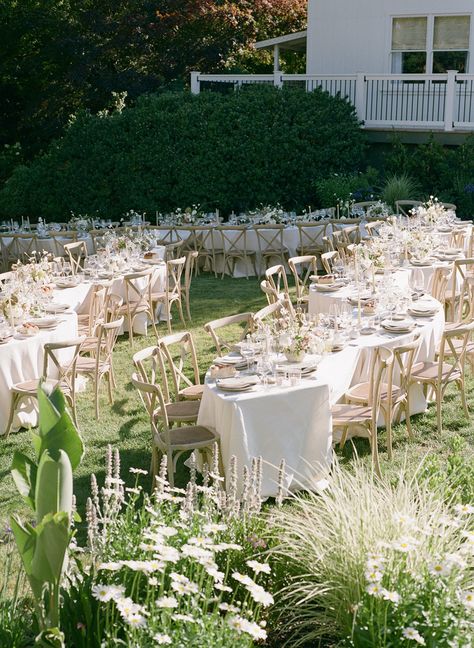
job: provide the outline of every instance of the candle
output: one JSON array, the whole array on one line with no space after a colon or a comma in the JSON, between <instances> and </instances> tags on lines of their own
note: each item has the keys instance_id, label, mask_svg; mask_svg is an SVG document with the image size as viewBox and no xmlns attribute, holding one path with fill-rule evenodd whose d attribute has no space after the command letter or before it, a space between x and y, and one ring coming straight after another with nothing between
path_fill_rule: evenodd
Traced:
<instances>
[{"instance_id":1,"label":"candle","mask_svg":"<svg viewBox=\"0 0 474 648\"><path fill-rule=\"evenodd\" d=\"M375 268L375 263L372 263L372 291L374 295L376 291Z\"/></svg>"}]
</instances>

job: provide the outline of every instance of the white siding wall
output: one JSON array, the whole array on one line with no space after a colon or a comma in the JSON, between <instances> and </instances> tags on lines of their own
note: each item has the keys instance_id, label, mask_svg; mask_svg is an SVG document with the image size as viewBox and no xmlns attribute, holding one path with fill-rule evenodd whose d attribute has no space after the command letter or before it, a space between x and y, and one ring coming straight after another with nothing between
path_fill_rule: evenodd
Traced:
<instances>
[{"instance_id":1,"label":"white siding wall","mask_svg":"<svg viewBox=\"0 0 474 648\"><path fill-rule=\"evenodd\" d=\"M395 15L444 15L460 14L471 15L471 31L469 72L474 74L474 0L308 0L307 74L353 74L359 72L371 74L387 74L391 72L391 17Z\"/></svg>"}]
</instances>

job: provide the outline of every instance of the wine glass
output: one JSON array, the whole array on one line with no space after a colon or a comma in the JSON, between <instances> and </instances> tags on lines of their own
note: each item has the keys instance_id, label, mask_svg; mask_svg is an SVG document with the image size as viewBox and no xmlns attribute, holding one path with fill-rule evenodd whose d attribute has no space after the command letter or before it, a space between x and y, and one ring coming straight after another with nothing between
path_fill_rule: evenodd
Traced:
<instances>
[{"instance_id":1,"label":"wine glass","mask_svg":"<svg viewBox=\"0 0 474 648\"><path fill-rule=\"evenodd\" d=\"M419 267L413 270L411 277L411 284L412 288L418 297L422 296L424 289L425 284L423 271Z\"/></svg>"},{"instance_id":2,"label":"wine glass","mask_svg":"<svg viewBox=\"0 0 474 648\"><path fill-rule=\"evenodd\" d=\"M240 345L240 351L242 356L246 359L247 363L247 374L250 374L250 364L254 357L254 345L250 339L245 339L247 340L242 341Z\"/></svg>"}]
</instances>

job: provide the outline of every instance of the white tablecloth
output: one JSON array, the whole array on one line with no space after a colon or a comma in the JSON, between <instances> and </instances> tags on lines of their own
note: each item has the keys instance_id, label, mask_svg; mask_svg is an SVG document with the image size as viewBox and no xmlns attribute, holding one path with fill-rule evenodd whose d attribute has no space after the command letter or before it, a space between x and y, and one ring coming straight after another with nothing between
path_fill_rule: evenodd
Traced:
<instances>
[{"instance_id":1,"label":"white tablecloth","mask_svg":"<svg viewBox=\"0 0 474 648\"><path fill-rule=\"evenodd\" d=\"M72 339L77 337L77 316L75 312L67 312L60 315L60 322L55 331L41 331L32 338L22 339L14 339L6 344L0 345L0 434L4 434L9 415L11 399L10 389L13 384L29 380L40 378L43 370L44 344L48 342L58 342ZM16 430L22 427L37 426L37 408L35 400L22 399L20 412L15 416L12 429ZM64 361L68 360L65 356Z\"/></svg>"},{"instance_id":2,"label":"white tablecloth","mask_svg":"<svg viewBox=\"0 0 474 648\"><path fill-rule=\"evenodd\" d=\"M270 387L266 390L259 386L249 393L227 394L217 389L213 381L207 379L199 414L198 423L215 429L220 435L224 467L227 475L231 455L236 456L241 472L243 465L251 466L252 457L262 456L264 463L262 492L264 497L275 496L277 492L278 469L281 459L285 459L288 473L286 487L290 489L312 489L317 481L324 478L331 464L333 439L330 407L339 401L350 386L368 380L371 354L377 346L395 347L413 340L418 331L422 338L416 361L429 361L434 359L435 349L441 338L444 326L444 311L437 302L439 310L433 318L417 320L417 326L414 332L402 335L391 335L381 332L368 336L362 336L339 352L324 357L316 373L296 387ZM422 389L415 385L411 394L412 413L419 413L427 408Z\"/></svg>"}]
</instances>

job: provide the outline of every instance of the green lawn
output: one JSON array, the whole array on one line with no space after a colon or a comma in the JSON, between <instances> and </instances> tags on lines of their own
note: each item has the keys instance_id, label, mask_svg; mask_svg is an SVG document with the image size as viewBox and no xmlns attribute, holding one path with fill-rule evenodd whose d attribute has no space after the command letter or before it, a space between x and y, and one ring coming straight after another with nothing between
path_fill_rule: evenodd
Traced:
<instances>
[{"instance_id":1,"label":"green lawn","mask_svg":"<svg viewBox=\"0 0 474 648\"><path fill-rule=\"evenodd\" d=\"M90 388L78 398L79 423L86 447L85 457L75 476L75 489L79 510L82 515L88 494L91 473L96 473L100 484L104 473L104 454L108 444L120 449L122 464L122 477L131 482L128 468L134 466L148 469L150 460L150 430L143 407L130 381L132 370L132 353L127 338L121 338L116 348L115 361L117 384L114 406L110 407L107 400L105 385L100 404L101 420L95 422ZM193 324L190 328L195 338L202 375L215 355L209 336L203 330L203 324L211 319L249 310L254 311L266 304L257 280L233 279L220 280L208 275L202 275L194 280L192 288L192 306ZM429 452L443 456L449 452L449 440L456 434L466 438L468 451L473 454L474 446L471 421L465 421L455 390L449 392L444 409L444 431L442 437L437 433L434 409L413 419L415 440L409 441L403 424L394 429L394 459L389 463L385 452L383 431L380 437L382 471L389 476L406 464L411 469ZM8 514L17 510L28 517L29 513L17 494L9 473L12 454L17 449L31 453L29 431L22 431L0 441L0 528L7 525ZM361 439L356 442L357 453L366 461L370 460L368 442ZM152 330L147 338L137 337L134 350L153 344L154 338ZM352 444L347 444L341 460L349 465L354 451ZM180 464L176 483L181 486L186 480L186 468ZM474 382L470 379L468 387L470 405L474 415ZM166 325L160 324L159 333L166 334Z\"/></svg>"}]
</instances>

